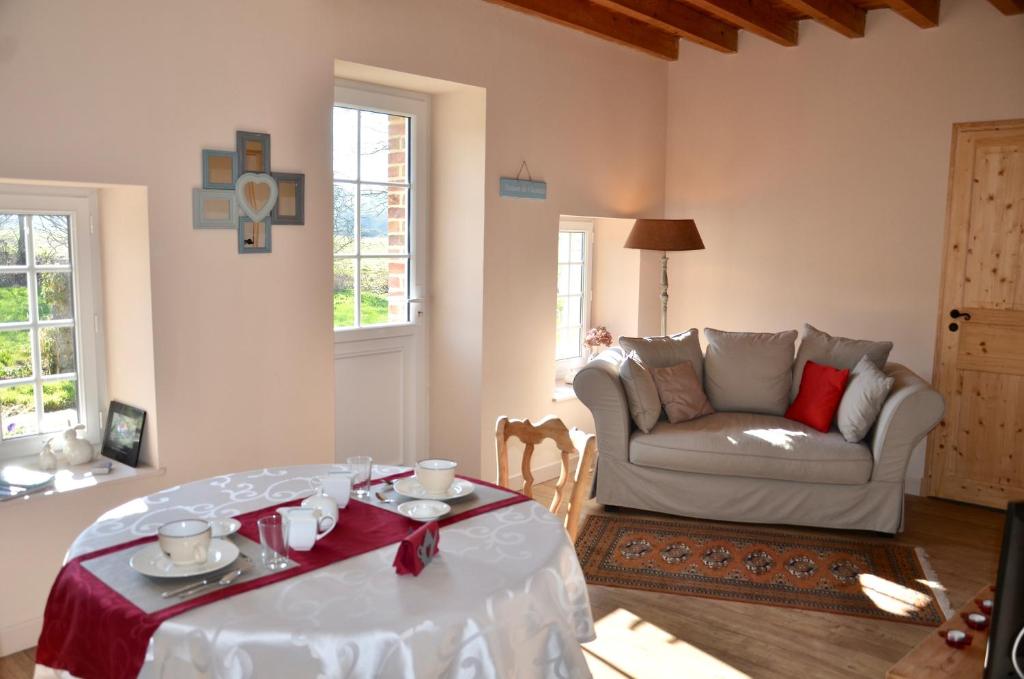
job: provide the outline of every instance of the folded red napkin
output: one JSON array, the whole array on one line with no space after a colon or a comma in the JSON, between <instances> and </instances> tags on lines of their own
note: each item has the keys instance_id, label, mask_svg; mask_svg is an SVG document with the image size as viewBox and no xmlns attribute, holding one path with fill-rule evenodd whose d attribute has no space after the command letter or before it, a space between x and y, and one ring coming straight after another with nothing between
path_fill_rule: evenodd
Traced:
<instances>
[{"instance_id":1,"label":"folded red napkin","mask_svg":"<svg viewBox=\"0 0 1024 679\"><path fill-rule=\"evenodd\" d=\"M436 520L425 524L407 536L399 545L393 564L397 573L401 575L409 574L418 575L432 560L439 553L439 525Z\"/></svg>"}]
</instances>

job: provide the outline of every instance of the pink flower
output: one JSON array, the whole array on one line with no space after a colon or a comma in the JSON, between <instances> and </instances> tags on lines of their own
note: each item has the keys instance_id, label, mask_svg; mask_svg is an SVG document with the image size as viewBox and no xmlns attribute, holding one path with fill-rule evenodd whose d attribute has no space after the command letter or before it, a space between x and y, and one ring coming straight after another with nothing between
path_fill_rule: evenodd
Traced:
<instances>
[{"instance_id":1,"label":"pink flower","mask_svg":"<svg viewBox=\"0 0 1024 679\"><path fill-rule=\"evenodd\" d=\"M589 329L582 344L588 348L603 346L607 347L612 345L612 336L605 326L601 326Z\"/></svg>"}]
</instances>

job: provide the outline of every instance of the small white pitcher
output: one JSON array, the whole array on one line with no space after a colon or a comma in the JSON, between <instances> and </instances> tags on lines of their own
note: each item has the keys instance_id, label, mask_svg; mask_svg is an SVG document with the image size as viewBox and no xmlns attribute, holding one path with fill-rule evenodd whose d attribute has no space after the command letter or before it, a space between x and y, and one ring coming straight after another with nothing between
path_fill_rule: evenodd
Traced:
<instances>
[{"instance_id":1,"label":"small white pitcher","mask_svg":"<svg viewBox=\"0 0 1024 679\"><path fill-rule=\"evenodd\" d=\"M316 542L328 534L334 529L336 522L332 516L321 516L317 510L309 507L284 507L276 510L284 519L285 539L289 548L298 551L310 551Z\"/></svg>"}]
</instances>

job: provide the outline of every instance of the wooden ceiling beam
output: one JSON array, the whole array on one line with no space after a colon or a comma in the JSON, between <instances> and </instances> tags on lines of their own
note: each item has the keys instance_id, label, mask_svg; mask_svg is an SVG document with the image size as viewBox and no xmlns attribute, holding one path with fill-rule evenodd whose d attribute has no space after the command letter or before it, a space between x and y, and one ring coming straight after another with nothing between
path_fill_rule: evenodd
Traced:
<instances>
[{"instance_id":1,"label":"wooden ceiling beam","mask_svg":"<svg viewBox=\"0 0 1024 679\"><path fill-rule=\"evenodd\" d=\"M889 7L921 28L929 28L938 26L940 0L886 0Z\"/></svg>"},{"instance_id":2,"label":"wooden ceiling beam","mask_svg":"<svg viewBox=\"0 0 1024 679\"><path fill-rule=\"evenodd\" d=\"M689 6L675 0L592 0L597 4L604 6L622 13L693 42L724 53L733 53L737 51L738 31L736 27L697 11Z\"/></svg>"},{"instance_id":3,"label":"wooden ceiling beam","mask_svg":"<svg viewBox=\"0 0 1024 679\"><path fill-rule=\"evenodd\" d=\"M716 17L784 46L796 46L798 38L798 21L773 10L764 0L686 0L687 3L705 11Z\"/></svg>"},{"instance_id":4,"label":"wooden ceiling beam","mask_svg":"<svg viewBox=\"0 0 1024 679\"><path fill-rule=\"evenodd\" d=\"M865 32L866 10L846 0L782 0L788 5L847 37L863 37Z\"/></svg>"},{"instance_id":5,"label":"wooden ceiling beam","mask_svg":"<svg viewBox=\"0 0 1024 679\"><path fill-rule=\"evenodd\" d=\"M620 44L634 48L660 58L675 61L678 57L678 36L636 19L595 4L587 0L488 0L488 1L560 24Z\"/></svg>"},{"instance_id":6,"label":"wooden ceiling beam","mask_svg":"<svg viewBox=\"0 0 1024 679\"><path fill-rule=\"evenodd\" d=\"M1024 13L1024 0L990 0L991 4L995 6L999 11L1006 15L1012 15Z\"/></svg>"}]
</instances>

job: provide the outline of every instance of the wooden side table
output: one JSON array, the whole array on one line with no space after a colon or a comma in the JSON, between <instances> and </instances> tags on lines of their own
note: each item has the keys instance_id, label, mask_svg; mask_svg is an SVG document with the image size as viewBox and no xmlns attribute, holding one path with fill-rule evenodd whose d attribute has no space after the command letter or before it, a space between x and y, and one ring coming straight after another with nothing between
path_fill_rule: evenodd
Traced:
<instances>
[{"instance_id":1,"label":"wooden side table","mask_svg":"<svg viewBox=\"0 0 1024 679\"><path fill-rule=\"evenodd\" d=\"M990 587L985 587L967 602L952 618L941 625L938 630L943 633L950 629L958 629L970 633L973 637L971 645L963 649L949 647L939 633L934 631L922 641L887 672L886 679L979 679L982 675L989 632L969 629L960 614L980 612L973 600L992 598L993 593Z\"/></svg>"}]
</instances>

